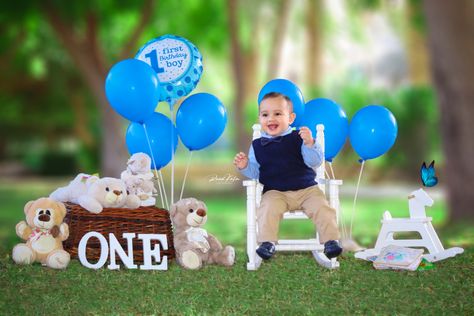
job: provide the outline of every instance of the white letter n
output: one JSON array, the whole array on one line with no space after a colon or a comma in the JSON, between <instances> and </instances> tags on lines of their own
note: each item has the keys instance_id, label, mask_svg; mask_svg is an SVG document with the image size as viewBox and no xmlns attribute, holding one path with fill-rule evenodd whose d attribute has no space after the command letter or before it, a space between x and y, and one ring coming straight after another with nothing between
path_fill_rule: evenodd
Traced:
<instances>
[{"instance_id":1,"label":"white letter n","mask_svg":"<svg viewBox=\"0 0 474 316\"><path fill-rule=\"evenodd\" d=\"M111 270L120 268L120 266L116 264L115 253L119 255L120 259L123 263L128 269L137 269L137 265L134 264L133 259L133 243L132 239L135 237L135 233L123 233L123 238L127 240L128 256L113 233L109 233L110 262L107 268Z\"/></svg>"}]
</instances>

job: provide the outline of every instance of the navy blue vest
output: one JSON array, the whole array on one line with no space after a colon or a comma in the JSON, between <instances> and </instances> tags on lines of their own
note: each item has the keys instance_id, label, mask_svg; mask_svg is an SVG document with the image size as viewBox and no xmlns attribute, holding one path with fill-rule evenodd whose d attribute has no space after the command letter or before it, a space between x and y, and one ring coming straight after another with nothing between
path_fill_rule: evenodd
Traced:
<instances>
[{"instance_id":1,"label":"navy blue vest","mask_svg":"<svg viewBox=\"0 0 474 316\"><path fill-rule=\"evenodd\" d=\"M300 190L317 184L315 180L316 175L314 170L306 165L301 152L301 148L303 141L296 130L291 133L281 137L275 141L265 142L260 138L253 141L252 144L255 154L256 159L260 166L259 173L259 182L264 185L263 193L269 190L287 191Z\"/></svg>"}]
</instances>

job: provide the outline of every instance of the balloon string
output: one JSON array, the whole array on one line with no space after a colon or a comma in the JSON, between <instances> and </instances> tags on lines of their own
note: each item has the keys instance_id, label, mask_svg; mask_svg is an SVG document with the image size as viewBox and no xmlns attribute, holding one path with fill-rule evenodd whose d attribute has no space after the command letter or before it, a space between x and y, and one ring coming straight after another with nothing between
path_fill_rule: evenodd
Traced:
<instances>
[{"instance_id":1,"label":"balloon string","mask_svg":"<svg viewBox=\"0 0 474 316\"><path fill-rule=\"evenodd\" d=\"M174 186L175 168L175 164L174 145L174 129L173 129L175 122L175 116L174 111L173 111L176 100L172 100L170 104L170 109L171 113L172 123L170 127L171 129L171 158L171 164L172 162L171 169L171 196L170 201L171 199L171 205L175 204L174 203Z\"/></svg>"},{"instance_id":2,"label":"balloon string","mask_svg":"<svg viewBox=\"0 0 474 316\"><path fill-rule=\"evenodd\" d=\"M170 206L168 202L167 196L166 194L164 181L162 172L161 171L160 169L159 171L160 178L159 176L159 178L161 182L163 188L165 201L167 209L169 210L169 206Z\"/></svg>"},{"instance_id":3,"label":"balloon string","mask_svg":"<svg viewBox=\"0 0 474 316\"><path fill-rule=\"evenodd\" d=\"M161 205L164 206L163 194L161 185L159 179L158 174L156 169L153 169L154 173L154 180L155 180L157 185L158 185L159 194L161 199Z\"/></svg>"},{"instance_id":4,"label":"balloon string","mask_svg":"<svg viewBox=\"0 0 474 316\"><path fill-rule=\"evenodd\" d=\"M342 240L343 240L347 239L347 226L346 228L345 220L342 208L340 203L338 203L339 208L338 210L339 212L338 217L341 230L341 234ZM339 195L337 198L339 199Z\"/></svg>"},{"instance_id":5,"label":"balloon string","mask_svg":"<svg viewBox=\"0 0 474 316\"><path fill-rule=\"evenodd\" d=\"M158 187L161 200L161 205L164 206L163 194L161 184L158 177L158 173L157 173L156 169L154 169L156 184L157 182Z\"/></svg>"},{"instance_id":6,"label":"balloon string","mask_svg":"<svg viewBox=\"0 0 474 316\"><path fill-rule=\"evenodd\" d=\"M142 123L142 125L144 129L145 135L149 149L153 164L155 168L154 167L155 176L159 184L159 178L157 172L157 167L153 153L151 145L147 131L146 124L144 123ZM166 200L166 198L166 193L164 185L163 186L159 185L160 195L161 196L162 204L163 206L163 194ZM168 209L168 202L166 201L166 206ZM160 173L161 175L161 170ZM162 191L163 188L163 193Z\"/></svg>"},{"instance_id":7,"label":"balloon string","mask_svg":"<svg viewBox=\"0 0 474 316\"><path fill-rule=\"evenodd\" d=\"M190 164L192 157L193 151L190 151L190 153L188 159L187 165L185 173L181 190L180 196L180 200L181 200L183 195L184 189L184 188L186 181L189 169Z\"/></svg>"},{"instance_id":8,"label":"balloon string","mask_svg":"<svg viewBox=\"0 0 474 316\"><path fill-rule=\"evenodd\" d=\"M363 170L365 162L365 160L363 160L361 164L361 166L357 184L356 189L355 195L354 197L352 210L351 219L350 225L349 238L352 239L352 233L353 225L355 210L356 202L357 200L359 187Z\"/></svg>"},{"instance_id":9,"label":"balloon string","mask_svg":"<svg viewBox=\"0 0 474 316\"><path fill-rule=\"evenodd\" d=\"M161 200L161 204L164 208L166 206L163 199L164 194L162 190L163 190L159 179L159 176L156 169L153 169L155 175L154 179L155 178L156 183L158 186L159 193Z\"/></svg>"},{"instance_id":10,"label":"balloon string","mask_svg":"<svg viewBox=\"0 0 474 316\"><path fill-rule=\"evenodd\" d=\"M324 172L327 179L330 179L330 176L326 169L324 169Z\"/></svg>"},{"instance_id":11,"label":"balloon string","mask_svg":"<svg viewBox=\"0 0 474 316\"><path fill-rule=\"evenodd\" d=\"M346 227L344 223L343 213L340 204L339 205L339 218L341 230L342 240L343 240L347 238L347 234Z\"/></svg>"},{"instance_id":12,"label":"balloon string","mask_svg":"<svg viewBox=\"0 0 474 316\"><path fill-rule=\"evenodd\" d=\"M335 179L336 179L335 176L334 171L332 166L332 162L327 163L329 164L332 175L332 178Z\"/></svg>"},{"instance_id":13,"label":"balloon string","mask_svg":"<svg viewBox=\"0 0 474 316\"><path fill-rule=\"evenodd\" d=\"M345 239L347 236L346 228L344 223L342 209L338 200L339 208L339 212L338 216L340 223L342 239ZM328 162L329 167L332 175L332 177L334 180L336 179L334 171L332 166L332 162Z\"/></svg>"}]
</instances>

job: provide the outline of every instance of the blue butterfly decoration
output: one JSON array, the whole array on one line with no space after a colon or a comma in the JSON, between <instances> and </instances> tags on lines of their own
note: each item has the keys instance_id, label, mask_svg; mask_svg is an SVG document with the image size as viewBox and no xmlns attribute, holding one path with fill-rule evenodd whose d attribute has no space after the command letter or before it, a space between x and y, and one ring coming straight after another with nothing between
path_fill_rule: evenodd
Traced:
<instances>
[{"instance_id":1,"label":"blue butterfly decoration","mask_svg":"<svg viewBox=\"0 0 474 316\"><path fill-rule=\"evenodd\" d=\"M420 173L422 184L427 187L431 187L435 186L438 182L438 179L435 174L435 169L434 165L435 161L433 160L429 166L427 167L425 162L424 161L421 167L420 172Z\"/></svg>"}]
</instances>

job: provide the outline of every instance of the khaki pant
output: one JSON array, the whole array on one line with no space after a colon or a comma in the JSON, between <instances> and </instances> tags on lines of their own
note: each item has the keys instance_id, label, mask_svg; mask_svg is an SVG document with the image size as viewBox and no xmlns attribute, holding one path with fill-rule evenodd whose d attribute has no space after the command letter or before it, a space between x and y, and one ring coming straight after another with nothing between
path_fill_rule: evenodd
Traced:
<instances>
[{"instance_id":1,"label":"khaki pant","mask_svg":"<svg viewBox=\"0 0 474 316\"><path fill-rule=\"evenodd\" d=\"M336 214L336 210L329 205L323 192L316 185L305 189L293 191L282 191L272 190L265 192L262 196L260 206L257 210L258 233L257 240L259 243L267 241L273 242L277 242L278 238L279 223L282 218L284 213L288 211L301 210L313 221L319 234L320 242L323 243L329 240L338 240L340 236L337 225Z\"/></svg>"}]
</instances>

